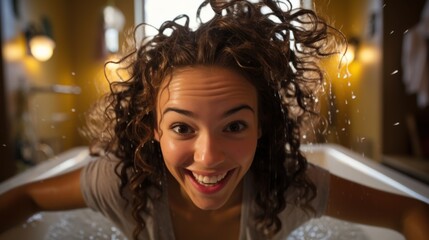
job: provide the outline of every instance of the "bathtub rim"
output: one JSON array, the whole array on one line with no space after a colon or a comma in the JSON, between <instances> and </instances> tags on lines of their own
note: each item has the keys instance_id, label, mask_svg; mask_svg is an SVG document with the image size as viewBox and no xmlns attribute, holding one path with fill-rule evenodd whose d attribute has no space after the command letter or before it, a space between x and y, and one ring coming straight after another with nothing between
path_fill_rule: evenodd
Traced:
<instances>
[{"instance_id":1,"label":"bathtub rim","mask_svg":"<svg viewBox=\"0 0 429 240\"><path fill-rule=\"evenodd\" d=\"M31 167L0 183L0 194L12 188L26 183L43 179L48 177L52 177L56 175L65 173L81 167L87 163L94 158L89 155L89 150L87 146L77 146L61 153L35 166Z\"/></svg>"},{"instance_id":2,"label":"bathtub rim","mask_svg":"<svg viewBox=\"0 0 429 240\"><path fill-rule=\"evenodd\" d=\"M418 199L429 204L429 186L418 180L410 177L394 169L390 168L342 146L337 144L325 143L321 144L304 144L300 146L303 153L315 151L321 151L330 156L333 156L338 161L355 169L392 187L408 196Z\"/></svg>"},{"instance_id":3,"label":"bathtub rim","mask_svg":"<svg viewBox=\"0 0 429 240\"><path fill-rule=\"evenodd\" d=\"M383 182L404 193L409 196L419 199L429 204L429 186L398 171L388 167L337 144L324 143L322 144L302 144L300 148L304 154L307 152L317 151L322 152L327 155L335 157L336 160L366 174L371 177ZM14 176L0 183L0 193L12 188L30 181L34 181L76 169L83 166L91 160L97 157L89 156L89 148L86 146L79 146L70 149L44 162Z\"/></svg>"}]
</instances>

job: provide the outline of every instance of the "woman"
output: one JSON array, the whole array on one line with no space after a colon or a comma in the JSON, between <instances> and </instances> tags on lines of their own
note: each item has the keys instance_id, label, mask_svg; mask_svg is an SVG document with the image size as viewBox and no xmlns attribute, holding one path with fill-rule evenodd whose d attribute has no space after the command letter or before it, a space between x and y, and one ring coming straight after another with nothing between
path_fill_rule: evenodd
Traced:
<instances>
[{"instance_id":1,"label":"woman","mask_svg":"<svg viewBox=\"0 0 429 240\"><path fill-rule=\"evenodd\" d=\"M342 34L329 26L310 10L283 10L277 2L252 3L237 0L228 2L205 1L200 8L210 5L216 14L212 19L202 24L195 31L188 28L187 16L163 23L156 35L120 61L130 77L111 83L111 93L97 104L94 113L102 109L101 114L91 116L86 132L94 142L92 151L101 157L81 169L59 177L22 186L3 195L0 200L2 219L24 219L37 211L90 207L106 215L131 239L284 239L295 228L310 218L326 215L357 222L388 227L402 232L410 239L422 239L428 234L429 218L428 206L415 200L367 188L332 175L320 168L307 164L306 159L300 151L300 123L303 118L314 114L317 94L323 82L323 75L317 60L335 53L334 46L343 41ZM19 213L6 211L13 203L22 207ZM185 19L185 25L178 24Z\"/></svg>"}]
</instances>

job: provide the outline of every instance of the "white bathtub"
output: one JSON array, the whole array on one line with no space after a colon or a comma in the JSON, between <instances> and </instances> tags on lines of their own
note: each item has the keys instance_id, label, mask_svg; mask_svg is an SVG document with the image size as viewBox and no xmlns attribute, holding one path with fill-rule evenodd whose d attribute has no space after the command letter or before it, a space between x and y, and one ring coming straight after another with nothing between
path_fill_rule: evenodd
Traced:
<instances>
[{"instance_id":1,"label":"white bathtub","mask_svg":"<svg viewBox=\"0 0 429 240\"><path fill-rule=\"evenodd\" d=\"M309 161L328 169L334 174L338 175L369 186L388 191L413 197L429 203L429 186L423 184L410 178L365 158L338 145L324 144L320 145L306 145L302 147ZM102 216L88 209L70 211L52 212L45 212L35 215L24 224L16 227L0 235L0 240L19 239L114 239L125 239L118 229ZM287 240L304 239L342 239L377 240L381 239L404 240L403 236L393 230L350 223L327 217L313 220L294 231ZM88 162L91 158L86 147L78 147L70 150L0 184L0 193L23 183L56 175L82 166Z\"/></svg>"}]
</instances>

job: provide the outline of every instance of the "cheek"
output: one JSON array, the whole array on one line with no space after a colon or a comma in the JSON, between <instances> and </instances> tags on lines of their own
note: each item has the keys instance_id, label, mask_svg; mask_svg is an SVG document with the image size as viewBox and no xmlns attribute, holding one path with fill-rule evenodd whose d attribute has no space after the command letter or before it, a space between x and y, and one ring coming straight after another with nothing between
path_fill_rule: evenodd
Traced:
<instances>
[{"instance_id":1,"label":"cheek","mask_svg":"<svg viewBox=\"0 0 429 240\"><path fill-rule=\"evenodd\" d=\"M253 160L256 149L256 141L252 139L253 140L250 140L234 144L229 144L228 147L230 153L237 162L241 165L245 165L250 164Z\"/></svg>"},{"instance_id":2,"label":"cheek","mask_svg":"<svg viewBox=\"0 0 429 240\"><path fill-rule=\"evenodd\" d=\"M183 143L184 142L179 143L176 141L168 140L165 138L161 138L160 145L161 143L161 150L163 155L164 161L165 161L167 165L176 166L182 165L185 164L191 155L189 150L189 144Z\"/></svg>"}]
</instances>

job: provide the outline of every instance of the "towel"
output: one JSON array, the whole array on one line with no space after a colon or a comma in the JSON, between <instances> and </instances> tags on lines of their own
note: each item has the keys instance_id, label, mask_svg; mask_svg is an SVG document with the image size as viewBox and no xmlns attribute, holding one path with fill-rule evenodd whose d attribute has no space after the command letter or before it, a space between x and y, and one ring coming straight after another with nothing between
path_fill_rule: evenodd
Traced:
<instances>
[{"instance_id":1,"label":"towel","mask_svg":"<svg viewBox=\"0 0 429 240\"><path fill-rule=\"evenodd\" d=\"M409 30L404 36L402 50L402 57L403 79L407 93L412 94L416 94L417 98L417 105L422 108L423 108L429 105L429 69L428 71L429 63L428 55L429 33L429 0L427 0L422 13L420 22Z\"/></svg>"}]
</instances>

